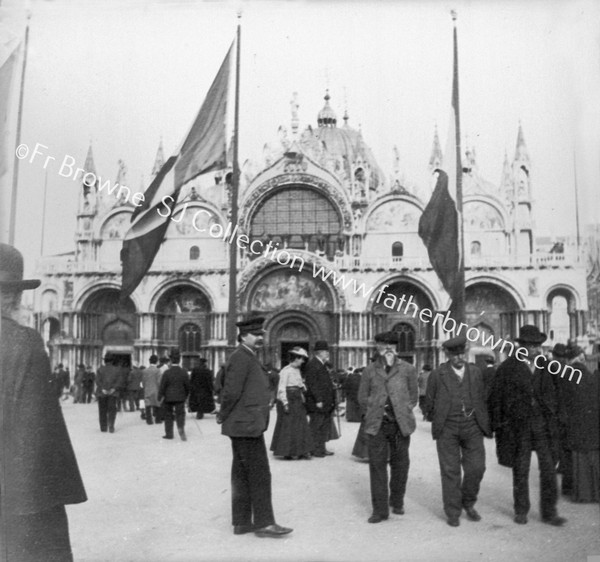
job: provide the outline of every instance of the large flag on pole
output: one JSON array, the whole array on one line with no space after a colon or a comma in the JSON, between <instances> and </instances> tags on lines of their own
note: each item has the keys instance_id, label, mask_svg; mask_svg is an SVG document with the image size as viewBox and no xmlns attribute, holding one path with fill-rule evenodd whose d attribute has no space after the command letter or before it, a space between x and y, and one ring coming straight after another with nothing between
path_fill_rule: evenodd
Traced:
<instances>
[{"instance_id":1,"label":"large flag on pole","mask_svg":"<svg viewBox=\"0 0 600 562\"><path fill-rule=\"evenodd\" d=\"M454 319L460 322L464 321L465 285L462 210L462 170L460 140L459 100L458 79L458 57L456 25L454 25L454 51L452 97L448 137L444 159L444 170L436 170L437 180L433 194L420 219L418 232L428 250L429 258L434 270L451 299L450 311ZM456 14L452 13L453 19L456 22Z\"/></svg>"},{"instance_id":2,"label":"large flag on pole","mask_svg":"<svg viewBox=\"0 0 600 562\"><path fill-rule=\"evenodd\" d=\"M167 160L145 192L143 205L139 206L133 214L131 226L125 237L121 253L122 269L121 293L124 298L132 293L149 270L165 236L182 187L187 182L202 174L226 167L226 130L227 104L233 45L232 44L209 91L194 121L179 150ZM166 192L160 189L166 176L174 169L174 185L172 190Z\"/></svg>"}]
</instances>

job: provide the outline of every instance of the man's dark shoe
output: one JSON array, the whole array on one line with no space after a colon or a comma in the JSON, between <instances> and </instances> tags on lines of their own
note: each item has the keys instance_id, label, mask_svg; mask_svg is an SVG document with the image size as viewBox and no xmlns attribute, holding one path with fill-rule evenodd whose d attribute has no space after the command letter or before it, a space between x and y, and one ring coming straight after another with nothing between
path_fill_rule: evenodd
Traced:
<instances>
[{"instance_id":1,"label":"man's dark shoe","mask_svg":"<svg viewBox=\"0 0 600 562\"><path fill-rule=\"evenodd\" d=\"M248 525L238 525L234 526L234 530L233 531L235 535L240 535L250 533L255 531L255 527L251 524L246 524Z\"/></svg>"},{"instance_id":2,"label":"man's dark shoe","mask_svg":"<svg viewBox=\"0 0 600 562\"><path fill-rule=\"evenodd\" d=\"M293 529L281 526L277 524L273 524L262 528L255 529L256 536L263 537L279 537L291 533Z\"/></svg>"},{"instance_id":3,"label":"man's dark shoe","mask_svg":"<svg viewBox=\"0 0 600 562\"><path fill-rule=\"evenodd\" d=\"M334 452L327 450L326 450L324 454L327 456L329 456L334 455Z\"/></svg>"},{"instance_id":4,"label":"man's dark shoe","mask_svg":"<svg viewBox=\"0 0 600 562\"><path fill-rule=\"evenodd\" d=\"M110 427L109 429L109 433L113 433L115 432L115 428L114 427Z\"/></svg>"},{"instance_id":5,"label":"man's dark shoe","mask_svg":"<svg viewBox=\"0 0 600 562\"><path fill-rule=\"evenodd\" d=\"M563 526L567 521L568 520L564 518L557 515L547 518L542 518L542 521L547 524L554 526Z\"/></svg>"},{"instance_id":6,"label":"man's dark shoe","mask_svg":"<svg viewBox=\"0 0 600 562\"><path fill-rule=\"evenodd\" d=\"M389 516L387 515L383 516L383 515L376 514L374 513L369 517L368 522L371 523L378 523L382 521L387 520Z\"/></svg>"},{"instance_id":7,"label":"man's dark shoe","mask_svg":"<svg viewBox=\"0 0 600 562\"><path fill-rule=\"evenodd\" d=\"M464 509L468 519L472 521L479 521L482 519L481 518L480 514L476 511L474 507L465 507Z\"/></svg>"},{"instance_id":8,"label":"man's dark shoe","mask_svg":"<svg viewBox=\"0 0 600 562\"><path fill-rule=\"evenodd\" d=\"M300 461L301 460L310 460L312 459L312 455L309 453L302 455L298 457Z\"/></svg>"},{"instance_id":9,"label":"man's dark shoe","mask_svg":"<svg viewBox=\"0 0 600 562\"><path fill-rule=\"evenodd\" d=\"M165 435L161 438L166 439L173 439L173 436L169 436Z\"/></svg>"},{"instance_id":10,"label":"man's dark shoe","mask_svg":"<svg viewBox=\"0 0 600 562\"><path fill-rule=\"evenodd\" d=\"M405 513L405 511L403 507L393 507L392 509L392 513L399 515L404 515Z\"/></svg>"},{"instance_id":11,"label":"man's dark shoe","mask_svg":"<svg viewBox=\"0 0 600 562\"><path fill-rule=\"evenodd\" d=\"M458 517L448 517L447 519L447 523L448 525L453 527L457 527L460 525L460 521Z\"/></svg>"},{"instance_id":12,"label":"man's dark shoe","mask_svg":"<svg viewBox=\"0 0 600 562\"><path fill-rule=\"evenodd\" d=\"M527 515L523 514L516 514L514 518L514 522L518 524L527 524L528 520Z\"/></svg>"}]
</instances>

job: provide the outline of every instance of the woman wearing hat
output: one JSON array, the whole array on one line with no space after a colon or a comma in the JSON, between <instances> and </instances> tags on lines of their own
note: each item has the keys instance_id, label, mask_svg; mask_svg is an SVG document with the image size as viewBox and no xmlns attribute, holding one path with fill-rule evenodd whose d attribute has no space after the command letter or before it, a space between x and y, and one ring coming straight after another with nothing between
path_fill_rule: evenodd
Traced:
<instances>
[{"instance_id":1,"label":"woman wearing hat","mask_svg":"<svg viewBox=\"0 0 600 562\"><path fill-rule=\"evenodd\" d=\"M297 346L289 351L289 364L281 370L277 396L277 420L270 448L276 456L281 456L288 460L293 458L310 459L313 445L310 429L307 420L307 414L304 402L303 393L305 389L300 369L308 358L308 353L302 348Z\"/></svg>"}]
</instances>

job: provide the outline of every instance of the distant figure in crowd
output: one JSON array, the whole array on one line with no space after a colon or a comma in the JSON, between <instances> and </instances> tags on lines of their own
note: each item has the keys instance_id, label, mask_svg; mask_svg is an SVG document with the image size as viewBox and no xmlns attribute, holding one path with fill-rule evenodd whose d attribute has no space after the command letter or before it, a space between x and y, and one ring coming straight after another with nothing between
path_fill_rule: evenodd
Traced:
<instances>
[{"instance_id":1,"label":"distant figure in crowd","mask_svg":"<svg viewBox=\"0 0 600 562\"><path fill-rule=\"evenodd\" d=\"M83 402L83 381L85 374L85 364L79 364L76 370L74 378L74 403L79 403Z\"/></svg>"},{"instance_id":2,"label":"distant figure in crowd","mask_svg":"<svg viewBox=\"0 0 600 562\"><path fill-rule=\"evenodd\" d=\"M142 383L143 373L142 369L137 364L130 370L127 383L127 398L129 406L129 411L137 411L139 408L139 403Z\"/></svg>"},{"instance_id":3,"label":"distant figure in crowd","mask_svg":"<svg viewBox=\"0 0 600 562\"><path fill-rule=\"evenodd\" d=\"M157 366L158 360L158 356L154 354L149 357L149 367L143 371L142 378L145 406L145 421L149 425L162 423L161 409L159 407L158 394L160 383L161 373Z\"/></svg>"},{"instance_id":4,"label":"distant figure in crowd","mask_svg":"<svg viewBox=\"0 0 600 562\"><path fill-rule=\"evenodd\" d=\"M463 509L470 521L480 521L481 517L474 507L476 502L485 470L485 458L484 435L491 438L491 433L486 402L486 392L482 373L476 365L466 362L466 339L463 335L445 341L442 345L449 360L432 372L428 382L425 406L426 418L432 422L432 436L436 443L441 475L443 503L448 525L455 527L459 526L461 513Z\"/></svg>"},{"instance_id":5,"label":"distant figure in crowd","mask_svg":"<svg viewBox=\"0 0 600 562\"><path fill-rule=\"evenodd\" d=\"M210 413L214 412L215 408L213 384L213 372L208 368L206 358L200 358L200 364L191 371L191 382L189 402L189 407L191 412L196 412L196 419L202 419L205 413Z\"/></svg>"},{"instance_id":6,"label":"distant figure in crowd","mask_svg":"<svg viewBox=\"0 0 600 562\"><path fill-rule=\"evenodd\" d=\"M566 357L570 366L574 369L578 369L583 374L578 385L575 377L570 381L566 378L559 379L564 385L568 385L572 396L568 403L567 443L572 455L572 490L571 499L575 502L600 502L600 456L599 452L600 444L599 389L598 370L592 373L585 364L585 354L583 349L576 344L566 349Z\"/></svg>"},{"instance_id":7,"label":"distant figure in crowd","mask_svg":"<svg viewBox=\"0 0 600 562\"><path fill-rule=\"evenodd\" d=\"M543 367L535 367L535 357L541 354L541 345L548 337L533 325L525 325L520 328L519 336L516 340L519 346L513 355L499 365L489 398L492 427L496 435L497 454L499 464L512 468L513 479L514 521L518 524L527 524L530 507L529 488L529 471L532 451L536 450L540 474L541 516L542 522L555 526L561 526L567 521L558 515L556 506L558 497L556 472L555 468L559 459L559 438L558 403L554 376ZM529 357L527 363L517 357Z\"/></svg>"},{"instance_id":8,"label":"distant figure in crowd","mask_svg":"<svg viewBox=\"0 0 600 562\"><path fill-rule=\"evenodd\" d=\"M91 403L94 391L95 379L95 375L90 365L88 365L84 373L83 382L82 380L83 395L82 399L84 403Z\"/></svg>"},{"instance_id":9,"label":"distant figure in crowd","mask_svg":"<svg viewBox=\"0 0 600 562\"><path fill-rule=\"evenodd\" d=\"M182 441L188 440L185 433L185 402L189 394L190 388L189 378L187 372L179 366L180 360L180 353L178 348L172 348L170 352L170 358L171 366L163 373L160 384L158 395L159 402L163 401L165 432L164 439L173 439L173 423L175 419L179 435Z\"/></svg>"},{"instance_id":10,"label":"distant figure in crowd","mask_svg":"<svg viewBox=\"0 0 600 562\"><path fill-rule=\"evenodd\" d=\"M63 373L63 400L67 400L69 397L71 389L71 380L70 371L69 367L66 367Z\"/></svg>"},{"instance_id":11,"label":"distant figure in crowd","mask_svg":"<svg viewBox=\"0 0 600 562\"><path fill-rule=\"evenodd\" d=\"M7 244L0 244L0 284L1 328L0 351L2 359L2 375L0 379L0 451L0 472L2 476L0 492L0 539L1 557L9 562L71 562L72 557L67 516L64 505L85 502L87 498L57 396L55 379L41 337L35 330L19 325L15 319L20 309L22 291L36 289L41 281L23 279L23 259L19 251Z\"/></svg>"},{"instance_id":12,"label":"distant figure in crowd","mask_svg":"<svg viewBox=\"0 0 600 562\"><path fill-rule=\"evenodd\" d=\"M277 397L279 382L279 373L277 369L276 370L270 362L265 366L269 382L269 387L271 395L271 400L270 402L272 408L275 403Z\"/></svg>"},{"instance_id":13,"label":"distant figure in crowd","mask_svg":"<svg viewBox=\"0 0 600 562\"><path fill-rule=\"evenodd\" d=\"M561 490L564 495L570 496L573 488L573 478L572 455L569 445L568 431L569 419L572 409L571 401L573 396L572 389L572 385L567 378L560 378L559 374L555 379L558 405L558 456L559 460L557 469L557 473L561 475ZM551 352L551 360L556 361L561 364L563 368L567 365L567 345L560 343L556 343Z\"/></svg>"},{"instance_id":14,"label":"distant figure in crowd","mask_svg":"<svg viewBox=\"0 0 600 562\"><path fill-rule=\"evenodd\" d=\"M307 389L306 396L306 408L309 414L314 450L313 448L313 457L324 457L335 453L326 449L326 442L331 439L332 417L335 407L335 390L326 365L329 360L329 347L327 341L316 341L314 348L314 355L308 362L305 368L305 380Z\"/></svg>"},{"instance_id":15,"label":"distant figure in crowd","mask_svg":"<svg viewBox=\"0 0 600 562\"><path fill-rule=\"evenodd\" d=\"M361 377L363 371L362 367L351 371L346 378L343 386L346 399L346 422L361 422L362 418L360 407L358 400L358 390L360 385Z\"/></svg>"},{"instance_id":16,"label":"distant figure in crowd","mask_svg":"<svg viewBox=\"0 0 600 562\"><path fill-rule=\"evenodd\" d=\"M215 376L214 381L214 390L217 401L220 405L221 401L221 394L223 386L225 374L225 364L221 364L221 365Z\"/></svg>"},{"instance_id":17,"label":"distant figure in crowd","mask_svg":"<svg viewBox=\"0 0 600 562\"><path fill-rule=\"evenodd\" d=\"M310 459L313 446L303 395L305 388L302 377L301 368L308 358L308 352L301 347L297 346L289 350L289 363L280 372L279 386L277 396L277 420L273 435L270 449L275 456L284 457L287 461L294 458L303 459Z\"/></svg>"},{"instance_id":18,"label":"distant figure in crowd","mask_svg":"<svg viewBox=\"0 0 600 562\"><path fill-rule=\"evenodd\" d=\"M263 537L276 537L290 533L292 529L281 526L275 523L271 497L271 476L264 437L269 422L270 398L268 377L257 356L257 351L264 343L263 317L256 317L237 323L240 344L226 363L221 398L221 408L216 421L222 425L222 434L231 437L233 458L231 475L232 495L232 521L234 534L239 535L251 532Z\"/></svg>"},{"instance_id":19,"label":"distant figure in crowd","mask_svg":"<svg viewBox=\"0 0 600 562\"><path fill-rule=\"evenodd\" d=\"M428 380L432 370L431 366L427 364L424 364L418 376L419 407L423 416L423 419L425 419L425 401L427 385Z\"/></svg>"},{"instance_id":20,"label":"distant figure in crowd","mask_svg":"<svg viewBox=\"0 0 600 562\"><path fill-rule=\"evenodd\" d=\"M120 369L115 364L115 359L113 354L107 353L104 358L105 365L99 368L96 377L96 395L98 404L100 428L102 432L107 432L114 433L119 391L122 384L122 374Z\"/></svg>"},{"instance_id":21,"label":"distant figure in crowd","mask_svg":"<svg viewBox=\"0 0 600 562\"><path fill-rule=\"evenodd\" d=\"M483 377L485 389L486 400L488 399L493 383L497 369L496 363L496 359L493 353L490 352L485 354L484 361L484 366L482 370Z\"/></svg>"},{"instance_id":22,"label":"distant figure in crowd","mask_svg":"<svg viewBox=\"0 0 600 562\"><path fill-rule=\"evenodd\" d=\"M373 511L367 522L376 523L388 519L390 505L394 514L404 515L404 499L410 462L409 456L410 436L416 429L416 422L413 411L418 401L417 373L413 366L397 357L396 350L398 338L395 332L385 332L374 335L375 342L379 356L377 360L366 367L361 379L358 397L361 408L365 413L365 432L368 436L368 446L371 498ZM387 467L389 461L391 472L389 481Z\"/></svg>"}]
</instances>

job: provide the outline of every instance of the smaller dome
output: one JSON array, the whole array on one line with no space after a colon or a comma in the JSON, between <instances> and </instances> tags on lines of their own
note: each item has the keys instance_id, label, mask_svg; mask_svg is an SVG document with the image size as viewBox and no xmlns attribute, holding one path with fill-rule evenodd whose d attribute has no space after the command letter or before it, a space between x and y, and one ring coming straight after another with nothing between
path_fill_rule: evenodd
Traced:
<instances>
[{"instance_id":1,"label":"smaller dome","mask_svg":"<svg viewBox=\"0 0 600 562\"><path fill-rule=\"evenodd\" d=\"M329 103L330 98L328 89L324 97L325 103L324 107L321 109L318 115L317 122L319 127L336 127L337 117L335 113L331 107Z\"/></svg>"}]
</instances>

